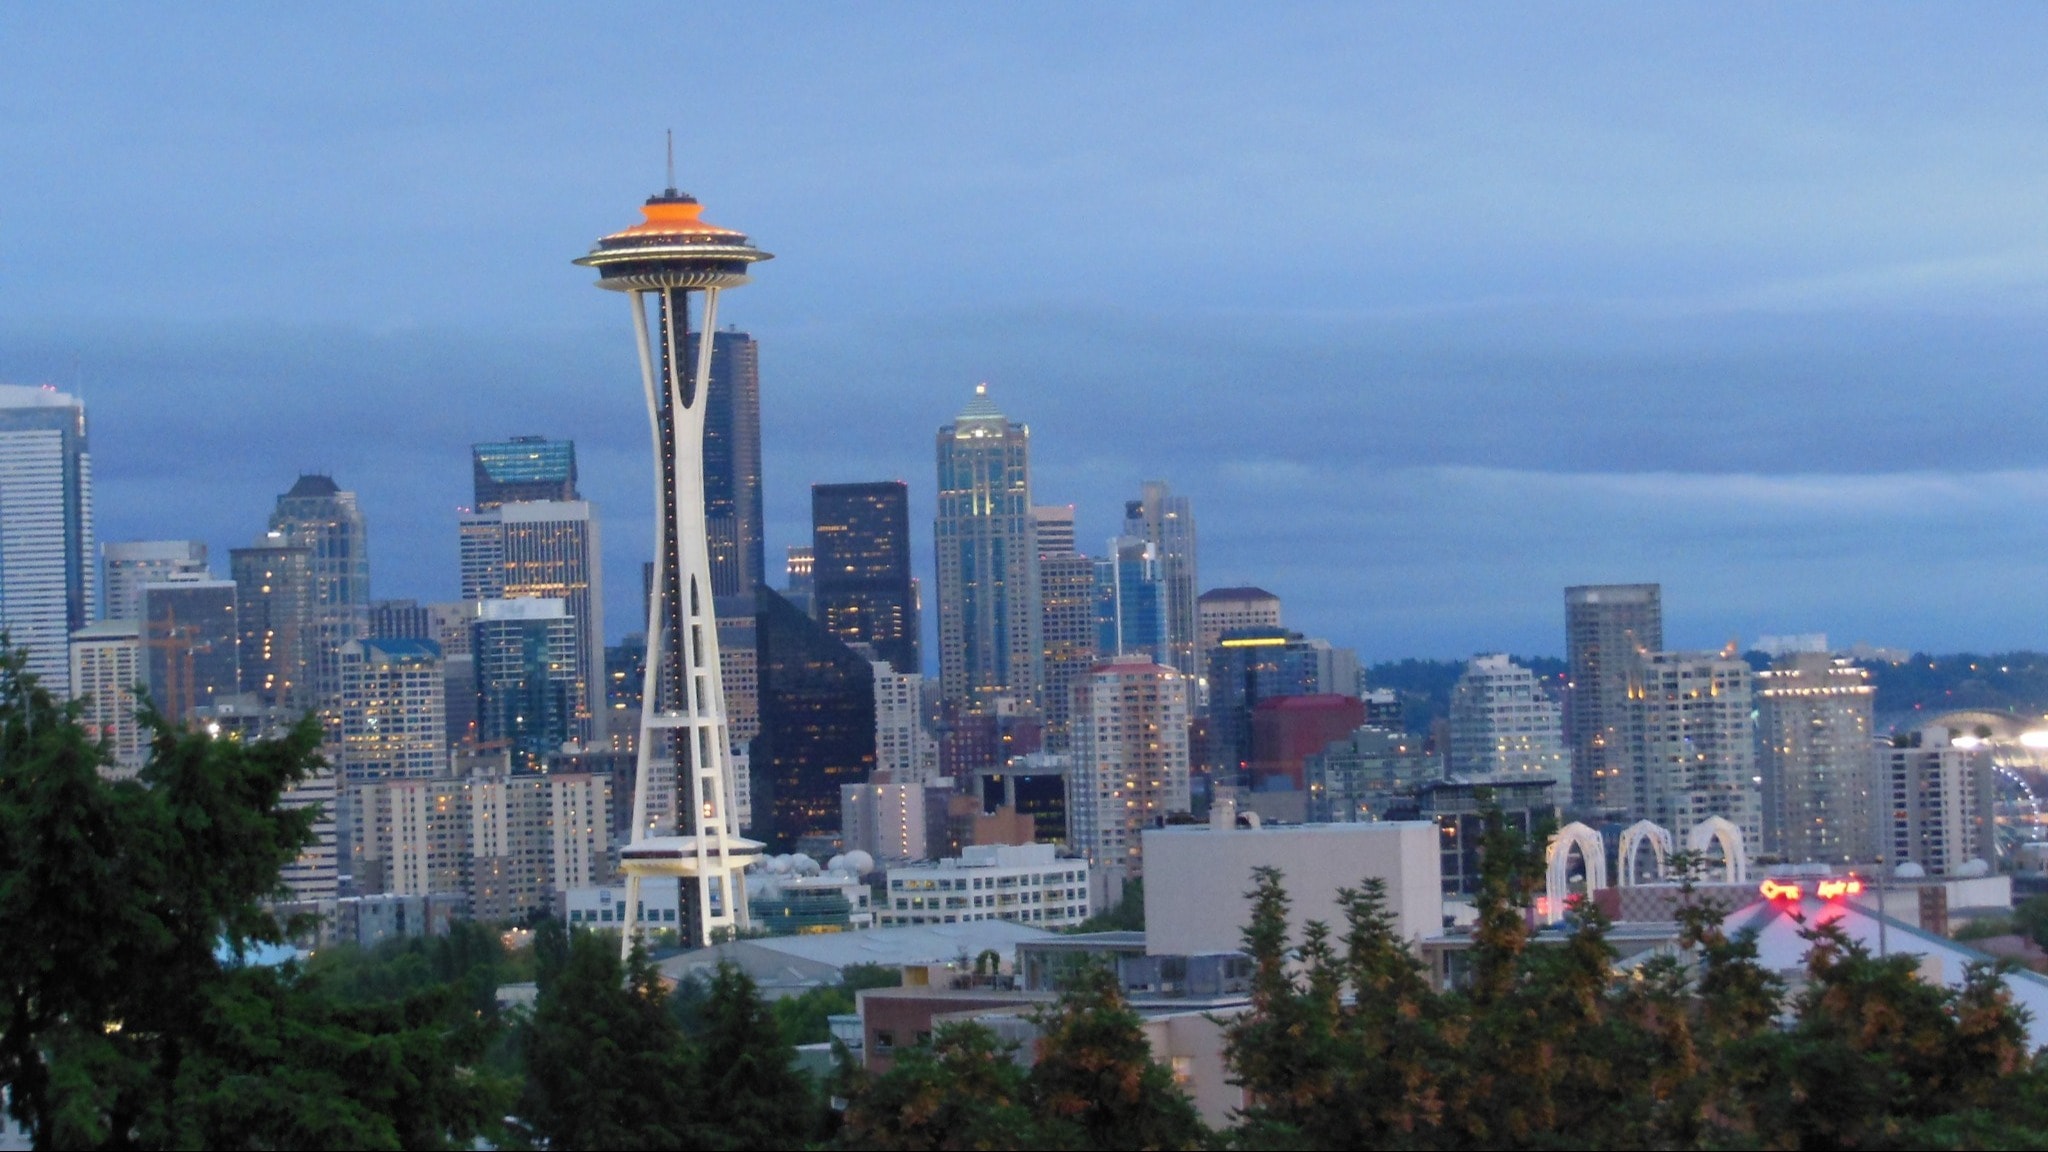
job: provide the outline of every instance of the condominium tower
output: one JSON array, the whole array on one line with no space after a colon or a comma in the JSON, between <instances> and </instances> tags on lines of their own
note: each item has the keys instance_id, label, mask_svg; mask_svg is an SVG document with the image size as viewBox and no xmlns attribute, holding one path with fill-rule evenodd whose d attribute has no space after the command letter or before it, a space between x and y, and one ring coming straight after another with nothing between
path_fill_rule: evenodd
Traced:
<instances>
[{"instance_id":1,"label":"condominium tower","mask_svg":"<svg viewBox=\"0 0 2048 1152\"><path fill-rule=\"evenodd\" d=\"M1565 590L1567 659L1570 678L1568 729L1574 772L1572 793L1581 808L1598 812L1627 811L1632 801L1625 775L1627 753L1624 728L1628 696L1630 662L1635 653L1662 651L1663 639L1660 586L1655 584L1574 586Z\"/></svg>"},{"instance_id":2,"label":"condominium tower","mask_svg":"<svg viewBox=\"0 0 2048 1152\"><path fill-rule=\"evenodd\" d=\"M1798 653L1782 658L1770 669L1757 673L1757 743L1763 807L1763 851L1791 862L1848 863L1866 859L1874 849L1877 764L1872 745L1874 688L1865 669L1823 653Z\"/></svg>"},{"instance_id":3,"label":"condominium tower","mask_svg":"<svg viewBox=\"0 0 2048 1152\"><path fill-rule=\"evenodd\" d=\"M1036 551L1031 512L1028 428L1005 417L990 399L984 383L955 421L942 427L937 434L938 512L935 527L938 563L941 688L946 699L987 706L999 697L1029 699L1037 693L1042 675Z\"/></svg>"},{"instance_id":4,"label":"condominium tower","mask_svg":"<svg viewBox=\"0 0 2048 1152\"><path fill-rule=\"evenodd\" d=\"M1570 755L1564 740L1561 709L1529 670L1514 663L1507 655L1475 657L1452 690L1449 709L1450 740L1447 770L1451 775L1490 778L1526 778L1534 775L1554 781L1553 801L1561 807L1570 806L1572 777Z\"/></svg>"}]
</instances>

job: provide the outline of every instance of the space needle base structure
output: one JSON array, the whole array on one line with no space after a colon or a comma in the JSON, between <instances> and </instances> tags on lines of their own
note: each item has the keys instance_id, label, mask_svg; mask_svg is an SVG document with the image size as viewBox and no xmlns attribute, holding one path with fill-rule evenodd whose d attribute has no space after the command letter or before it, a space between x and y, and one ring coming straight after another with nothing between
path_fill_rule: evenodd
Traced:
<instances>
[{"instance_id":1,"label":"space needle base structure","mask_svg":"<svg viewBox=\"0 0 2048 1152\"><path fill-rule=\"evenodd\" d=\"M697 200L671 186L643 205L644 222L602 238L576 264L597 269L598 286L629 297L656 462L656 543L630 841L621 856L628 889L621 952L628 952L646 927L642 883L648 877L677 877L681 907L678 931L685 945L701 947L750 924L743 871L761 855L762 843L742 838L730 802L735 790L722 685L705 524L703 453L705 414L720 292L748 283L750 265L773 257L753 246L744 234L705 223ZM693 297L701 320L692 328ZM674 809L656 801L672 794Z\"/></svg>"}]
</instances>

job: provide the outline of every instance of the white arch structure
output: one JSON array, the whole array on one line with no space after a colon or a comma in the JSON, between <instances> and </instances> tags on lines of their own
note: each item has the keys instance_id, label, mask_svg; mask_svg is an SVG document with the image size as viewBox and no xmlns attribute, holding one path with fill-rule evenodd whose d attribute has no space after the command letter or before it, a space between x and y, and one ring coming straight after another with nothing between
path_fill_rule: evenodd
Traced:
<instances>
[{"instance_id":1,"label":"white arch structure","mask_svg":"<svg viewBox=\"0 0 2048 1152\"><path fill-rule=\"evenodd\" d=\"M1605 847L1603 839L1598 831L1581 822L1573 822L1558 831L1549 843L1547 853L1546 916L1549 923L1562 919L1565 901L1569 894L1569 861L1572 847L1577 846L1585 865L1587 895L1607 887Z\"/></svg>"},{"instance_id":2,"label":"white arch structure","mask_svg":"<svg viewBox=\"0 0 2048 1152\"><path fill-rule=\"evenodd\" d=\"M1667 878L1673 843L1670 831L1644 818L1629 827L1622 833L1619 842L1619 862L1620 886L1631 887L1644 881L1637 873L1637 859L1640 846L1646 842L1650 845L1656 865L1656 879L1661 880Z\"/></svg>"},{"instance_id":3,"label":"white arch structure","mask_svg":"<svg viewBox=\"0 0 2048 1152\"><path fill-rule=\"evenodd\" d=\"M1723 853L1723 882L1734 884L1746 883L1748 879L1748 860L1741 830L1724 817L1714 816L1703 820L1690 831L1687 838L1688 850L1698 855L1702 864L1706 863L1706 851L1718 841Z\"/></svg>"}]
</instances>

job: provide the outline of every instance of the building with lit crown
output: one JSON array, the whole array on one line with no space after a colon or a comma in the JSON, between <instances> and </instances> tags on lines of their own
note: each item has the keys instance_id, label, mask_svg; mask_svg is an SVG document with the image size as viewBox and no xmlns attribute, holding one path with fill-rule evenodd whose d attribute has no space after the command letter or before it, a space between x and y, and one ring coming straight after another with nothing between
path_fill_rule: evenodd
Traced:
<instances>
[{"instance_id":1,"label":"building with lit crown","mask_svg":"<svg viewBox=\"0 0 2048 1152\"><path fill-rule=\"evenodd\" d=\"M1036 540L1031 513L1028 427L1001 414L983 384L956 419L937 434L938 510L935 526L937 552L941 686L945 699L987 706L999 697L1033 699L1042 679Z\"/></svg>"}]
</instances>

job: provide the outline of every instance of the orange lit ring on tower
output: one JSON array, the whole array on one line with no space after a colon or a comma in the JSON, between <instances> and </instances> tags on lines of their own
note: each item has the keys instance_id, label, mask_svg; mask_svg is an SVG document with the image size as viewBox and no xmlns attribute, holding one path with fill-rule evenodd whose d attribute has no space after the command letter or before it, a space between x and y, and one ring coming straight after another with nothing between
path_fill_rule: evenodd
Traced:
<instances>
[{"instance_id":1,"label":"orange lit ring on tower","mask_svg":"<svg viewBox=\"0 0 2048 1152\"><path fill-rule=\"evenodd\" d=\"M692 197L671 191L646 201L641 223L601 238L591 252L574 263L599 270L598 287L619 291L641 291L668 288L690 289L735 287L749 282L748 266L773 257L752 245L745 234L702 221L702 205Z\"/></svg>"}]
</instances>

